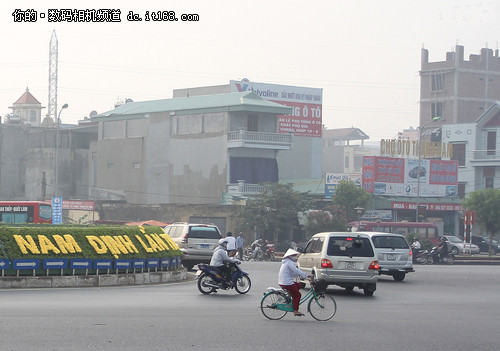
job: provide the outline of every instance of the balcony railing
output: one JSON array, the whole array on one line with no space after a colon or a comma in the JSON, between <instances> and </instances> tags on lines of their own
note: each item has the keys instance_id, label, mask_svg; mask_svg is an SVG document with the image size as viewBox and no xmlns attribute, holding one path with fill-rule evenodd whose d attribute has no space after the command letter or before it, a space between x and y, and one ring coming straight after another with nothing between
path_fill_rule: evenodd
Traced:
<instances>
[{"instance_id":1,"label":"balcony railing","mask_svg":"<svg viewBox=\"0 0 500 351\"><path fill-rule=\"evenodd\" d=\"M264 190L264 186L256 184L248 184L243 181L241 181L237 183L232 183L227 185L227 190L228 194L235 196L242 196L255 195L263 191Z\"/></svg>"},{"instance_id":2,"label":"balcony railing","mask_svg":"<svg viewBox=\"0 0 500 351\"><path fill-rule=\"evenodd\" d=\"M292 149L293 143L293 134L265 133L267 132L254 132L243 130L228 132L228 147L238 147L263 148L283 150L288 150Z\"/></svg>"},{"instance_id":3,"label":"balcony railing","mask_svg":"<svg viewBox=\"0 0 500 351\"><path fill-rule=\"evenodd\" d=\"M500 163L500 150L475 150L473 153L473 158L471 161L472 165L477 166L498 166Z\"/></svg>"}]
</instances>

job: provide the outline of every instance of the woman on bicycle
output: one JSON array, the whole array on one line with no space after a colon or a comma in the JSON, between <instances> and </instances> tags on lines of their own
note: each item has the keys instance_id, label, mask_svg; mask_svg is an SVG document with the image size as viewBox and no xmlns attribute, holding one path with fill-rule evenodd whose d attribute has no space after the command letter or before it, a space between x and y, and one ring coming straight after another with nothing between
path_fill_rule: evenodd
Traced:
<instances>
[{"instance_id":1,"label":"woman on bicycle","mask_svg":"<svg viewBox=\"0 0 500 351\"><path fill-rule=\"evenodd\" d=\"M292 249L288 249L285 253L283 257L282 264L279 273L279 279L278 283L281 288L285 289L291 293L293 306L295 316L301 316L305 315L298 311L299 307L299 303L301 298L301 294L299 290L302 286L300 283L294 280L299 276L303 278L308 278L309 276L298 268L295 263L300 253Z\"/></svg>"}]
</instances>

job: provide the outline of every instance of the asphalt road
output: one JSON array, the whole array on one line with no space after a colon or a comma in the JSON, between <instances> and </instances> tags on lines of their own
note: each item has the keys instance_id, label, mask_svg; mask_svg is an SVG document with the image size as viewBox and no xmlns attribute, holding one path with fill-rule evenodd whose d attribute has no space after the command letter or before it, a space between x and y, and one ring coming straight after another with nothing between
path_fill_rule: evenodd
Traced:
<instances>
[{"instance_id":1,"label":"asphalt road","mask_svg":"<svg viewBox=\"0 0 500 351\"><path fill-rule=\"evenodd\" d=\"M500 266L441 265L419 266L402 282L394 282L391 277L382 276L373 297L366 297L358 288L351 292L334 287L327 291L337 300L338 312L329 322L316 322L310 315L295 317L289 314L279 321L269 321L260 313L259 304L263 291L269 286L275 286L280 262L244 262L241 267L249 273L252 279L252 289L247 295L239 295L233 290L205 296L199 293L194 281L153 286L106 288L86 288L11 290L0 290L0 350L236 350L300 349L309 350L465 350L500 350L499 328L500 324Z\"/></svg>"}]
</instances>

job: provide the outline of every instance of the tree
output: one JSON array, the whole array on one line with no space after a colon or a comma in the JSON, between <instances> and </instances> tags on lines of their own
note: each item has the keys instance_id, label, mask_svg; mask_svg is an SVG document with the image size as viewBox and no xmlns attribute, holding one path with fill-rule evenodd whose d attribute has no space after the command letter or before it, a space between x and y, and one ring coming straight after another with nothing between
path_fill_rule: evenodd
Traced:
<instances>
[{"instance_id":1,"label":"tree","mask_svg":"<svg viewBox=\"0 0 500 351\"><path fill-rule=\"evenodd\" d=\"M483 190L475 191L471 193L463 200L462 205L466 210L472 210L476 212L476 222L490 234L490 246L488 251L491 255L491 241L493 237L500 229L500 190L488 188Z\"/></svg>"},{"instance_id":2,"label":"tree","mask_svg":"<svg viewBox=\"0 0 500 351\"><path fill-rule=\"evenodd\" d=\"M330 204L322 210L310 210L305 213L306 222L304 225L304 229L306 232L308 238L315 234L320 232L333 231L346 231L347 218L344 209L339 206L335 204Z\"/></svg>"},{"instance_id":3,"label":"tree","mask_svg":"<svg viewBox=\"0 0 500 351\"><path fill-rule=\"evenodd\" d=\"M358 219L358 215L355 210L356 207L361 207L365 208L369 201L371 196L365 190L361 188L351 181L340 181L336 188L332 198L333 203L341 207L345 212L347 216L348 221L353 221Z\"/></svg>"},{"instance_id":4,"label":"tree","mask_svg":"<svg viewBox=\"0 0 500 351\"><path fill-rule=\"evenodd\" d=\"M243 222L237 229L248 232L253 232L254 228L265 233L270 240L276 243L279 231L289 231L298 226L297 214L308 209L312 201L305 193L301 193L293 190L293 184L265 183L263 191L253 198L248 199L240 214L242 218Z\"/></svg>"}]
</instances>

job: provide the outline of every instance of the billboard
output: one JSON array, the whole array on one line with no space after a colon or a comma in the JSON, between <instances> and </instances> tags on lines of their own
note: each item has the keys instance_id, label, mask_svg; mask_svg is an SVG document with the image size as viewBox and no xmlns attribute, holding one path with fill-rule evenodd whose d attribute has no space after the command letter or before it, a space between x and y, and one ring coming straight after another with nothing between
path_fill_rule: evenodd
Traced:
<instances>
[{"instance_id":1,"label":"billboard","mask_svg":"<svg viewBox=\"0 0 500 351\"><path fill-rule=\"evenodd\" d=\"M313 88L251 82L246 79L239 81L230 80L231 92L252 91L264 99L294 108L291 115L278 115L278 133L288 133L292 132L297 136L321 137L322 127L322 88Z\"/></svg>"},{"instance_id":2,"label":"billboard","mask_svg":"<svg viewBox=\"0 0 500 351\"><path fill-rule=\"evenodd\" d=\"M335 192L337 185L342 181L351 181L360 187L361 187L362 182L360 174L355 174L333 173L326 173L325 184L325 198L330 199Z\"/></svg>"},{"instance_id":3,"label":"billboard","mask_svg":"<svg viewBox=\"0 0 500 351\"><path fill-rule=\"evenodd\" d=\"M408 197L417 196L418 188L420 188L420 196L429 197L455 197L458 193L458 162L451 160L424 159L419 162L418 159L409 159L369 156L363 157L363 187L366 191L377 195L396 196L404 196Z\"/></svg>"}]
</instances>

